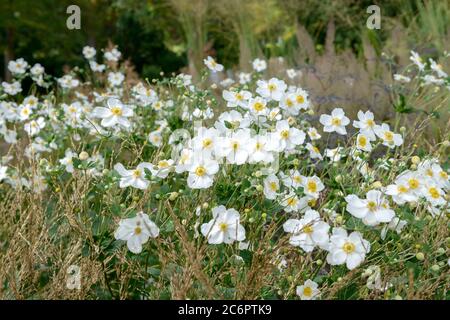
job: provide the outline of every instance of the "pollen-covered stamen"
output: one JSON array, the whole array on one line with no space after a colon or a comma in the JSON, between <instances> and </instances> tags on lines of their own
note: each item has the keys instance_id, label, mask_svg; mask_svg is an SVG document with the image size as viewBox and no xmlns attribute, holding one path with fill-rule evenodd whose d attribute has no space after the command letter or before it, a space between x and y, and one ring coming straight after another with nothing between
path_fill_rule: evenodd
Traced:
<instances>
[{"instance_id":1,"label":"pollen-covered stamen","mask_svg":"<svg viewBox=\"0 0 450 320\"><path fill-rule=\"evenodd\" d=\"M310 192L315 193L317 190L317 185L315 181L308 181L307 186L307 190Z\"/></svg>"},{"instance_id":2,"label":"pollen-covered stamen","mask_svg":"<svg viewBox=\"0 0 450 320\"><path fill-rule=\"evenodd\" d=\"M377 209L377 205L375 201L368 201L367 206L367 207L369 210L369 211L373 212Z\"/></svg>"},{"instance_id":3,"label":"pollen-covered stamen","mask_svg":"<svg viewBox=\"0 0 450 320\"><path fill-rule=\"evenodd\" d=\"M434 199L438 199L440 198L440 194L437 188L433 187L430 187L428 191L432 198Z\"/></svg>"},{"instance_id":4,"label":"pollen-covered stamen","mask_svg":"<svg viewBox=\"0 0 450 320\"><path fill-rule=\"evenodd\" d=\"M384 140L386 140L388 142L392 142L393 140L393 133L390 131L385 131L384 134Z\"/></svg>"},{"instance_id":5,"label":"pollen-covered stamen","mask_svg":"<svg viewBox=\"0 0 450 320\"><path fill-rule=\"evenodd\" d=\"M307 297L311 297L313 292L312 288L310 287L305 287L303 290L303 295Z\"/></svg>"},{"instance_id":6,"label":"pollen-covered stamen","mask_svg":"<svg viewBox=\"0 0 450 320\"><path fill-rule=\"evenodd\" d=\"M283 139L285 139L289 138L289 130L282 130L280 134Z\"/></svg>"},{"instance_id":7,"label":"pollen-covered stamen","mask_svg":"<svg viewBox=\"0 0 450 320\"><path fill-rule=\"evenodd\" d=\"M254 111L255 110L259 112L263 110L264 108L264 104L261 103L261 102L257 102L253 104Z\"/></svg>"},{"instance_id":8,"label":"pollen-covered stamen","mask_svg":"<svg viewBox=\"0 0 450 320\"><path fill-rule=\"evenodd\" d=\"M138 178L141 176L141 171L139 169L135 169L137 170L134 170L132 174L133 174L133 177Z\"/></svg>"},{"instance_id":9,"label":"pollen-covered stamen","mask_svg":"<svg viewBox=\"0 0 450 320\"><path fill-rule=\"evenodd\" d=\"M331 121L332 125L336 126L340 126L341 124L341 119L336 117L333 117Z\"/></svg>"},{"instance_id":10,"label":"pollen-covered stamen","mask_svg":"<svg viewBox=\"0 0 450 320\"><path fill-rule=\"evenodd\" d=\"M202 144L204 148L209 148L207 147L211 146L212 142L212 139L208 138L207 138L203 140Z\"/></svg>"},{"instance_id":11,"label":"pollen-covered stamen","mask_svg":"<svg viewBox=\"0 0 450 320\"><path fill-rule=\"evenodd\" d=\"M418 180L414 178L412 178L408 180L408 184L410 188L414 190L418 188L420 184Z\"/></svg>"},{"instance_id":12,"label":"pollen-covered stamen","mask_svg":"<svg viewBox=\"0 0 450 320\"><path fill-rule=\"evenodd\" d=\"M122 116L122 108L117 106L115 106L111 108L111 113L116 116Z\"/></svg>"},{"instance_id":13,"label":"pollen-covered stamen","mask_svg":"<svg viewBox=\"0 0 450 320\"><path fill-rule=\"evenodd\" d=\"M204 176L206 173L206 169L202 166L198 166L195 171L196 175L202 177L200 176Z\"/></svg>"},{"instance_id":14,"label":"pollen-covered stamen","mask_svg":"<svg viewBox=\"0 0 450 320\"><path fill-rule=\"evenodd\" d=\"M342 248L344 252L347 252L345 253L349 254L355 251L355 246L354 244L350 242L346 242L343 246Z\"/></svg>"},{"instance_id":15,"label":"pollen-covered stamen","mask_svg":"<svg viewBox=\"0 0 450 320\"><path fill-rule=\"evenodd\" d=\"M219 224L219 227L222 232L226 232L228 229L228 224L222 222L222 223Z\"/></svg>"}]
</instances>

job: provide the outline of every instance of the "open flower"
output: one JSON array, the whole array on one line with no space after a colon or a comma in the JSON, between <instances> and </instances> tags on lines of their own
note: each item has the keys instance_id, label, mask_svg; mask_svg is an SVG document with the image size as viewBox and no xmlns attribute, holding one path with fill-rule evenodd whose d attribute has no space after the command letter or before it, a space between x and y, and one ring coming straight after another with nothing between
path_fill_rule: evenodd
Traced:
<instances>
[{"instance_id":1,"label":"open flower","mask_svg":"<svg viewBox=\"0 0 450 320\"><path fill-rule=\"evenodd\" d=\"M17 60L13 60L9 61L8 65L8 69L13 75L17 75L24 74L29 65L28 64L23 58L18 58Z\"/></svg>"},{"instance_id":2,"label":"open flower","mask_svg":"<svg viewBox=\"0 0 450 320\"><path fill-rule=\"evenodd\" d=\"M237 91L232 91L224 90L222 94L223 98L227 101L227 107L233 108L234 107L241 106L239 107L245 108L247 105L248 101L251 97L252 96L250 92L245 90Z\"/></svg>"},{"instance_id":3,"label":"open flower","mask_svg":"<svg viewBox=\"0 0 450 320\"><path fill-rule=\"evenodd\" d=\"M120 72L111 72L109 73L108 74L108 82L111 86L116 87L121 85L125 78L125 76Z\"/></svg>"},{"instance_id":4,"label":"open flower","mask_svg":"<svg viewBox=\"0 0 450 320\"><path fill-rule=\"evenodd\" d=\"M299 246L306 252L311 252L317 246L324 248L328 245L329 237L328 232L330 227L327 223L322 221L318 212L314 210L307 210L303 218L301 219L288 219L283 225L284 232L293 233L289 240L289 243L294 246Z\"/></svg>"},{"instance_id":5,"label":"open flower","mask_svg":"<svg viewBox=\"0 0 450 320\"><path fill-rule=\"evenodd\" d=\"M219 72L223 71L224 68L223 65L222 65L218 63L210 56L207 57L207 58L203 60L205 64L211 71L215 72Z\"/></svg>"},{"instance_id":6,"label":"open flower","mask_svg":"<svg viewBox=\"0 0 450 320\"><path fill-rule=\"evenodd\" d=\"M150 170L153 176L163 179L167 177L171 170L172 170L174 162L171 158L167 160L159 160L157 164L153 166Z\"/></svg>"},{"instance_id":7,"label":"open flower","mask_svg":"<svg viewBox=\"0 0 450 320\"><path fill-rule=\"evenodd\" d=\"M272 78L268 81L260 80L257 81L257 86L256 92L268 100L271 100L280 101L283 96L287 86L285 82L276 78Z\"/></svg>"},{"instance_id":8,"label":"open flower","mask_svg":"<svg viewBox=\"0 0 450 320\"><path fill-rule=\"evenodd\" d=\"M134 170L127 170L121 163L117 163L113 168L120 174L121 178L119 184L120 188L125 188L129 186L140 189L144 190L148 188L150 182L146 178L145 169L152 170L154 166L150 163L144 162L138 165Z\"/></svg>"},{"instance_id":9,"label":"open flower","mask_svg":"<svg viewBox=\"0 0 450 320\"><path fill-rule=\"evenodd\" d=\"M317 299L320 294L320 290L318 288L318 284L311 280L309 279L305 281L303 285L299 286L298 285L296 289L296 293L300 298L302 300L313 300Z\"/></svg>"},{"instance_id":10,"label":"open flower","mask_svg":"<svg viewBox=\"0 0 450 320\"><path fill-rule=\"evenodd\" d=\"M119 227L114 234L115 239L119 240L123 240L127 242L127 246L129 250L133 253L137 254L142 251L142 245L146 243L150 237L155 238L159 235L159 229L154 222L149 219L148 215L143 212L140 212L133 218L122 219L119 223Z\"/></svg>"},{"instance_id":11,"label":"open flower","mask_svg":"<svg viewBox=\"0 0 450 320\"><path fill-rule=\"evenodd\" d=\"M359 133L356 139L356 145L357 149L364 151L369 152L372 150L372 146L370 142L370 138L364 134L363 133Z\"/></svg>"},{"instance_id":12,"label":"open flower","mask_svg":"<svg viewBox=\"0 0 450 320\"><path fill-rule=\"evenodd\" d=\"M383 145L384 145L390 148L394 148L403 144L403 139L401 135L391 132L388 124L383 123L382 125L377 125L374 129L376 135L383 141Z\"/></svg>"},{"instance_id":13,"label":"open flower","mask_svg":"<svg viewBox=\"0 0 450 320\"><path fill-rule=\"evenodd\" d=\"M289 126L288 120L281 120L276 123L276 131L272 135L270 142L274 150L280 152L286 150L292 150L297 146L303 144L305 137L305 133L299 129Z\"/></svg>"},{"instance_id":14,"label":"open flower","mask_svg":"<svg viewBox=\"0 0 450 320\"><path fill-rule=\"evenodd\" d=\"M347 133L345 127L345 126L349 124L350 120L346 117L344 112L342 108L336 108L332 111L331 115L322 114L319 119L320 123L324 126L324 132L335 132L342 135L346 135Z\"/></svg>"},{"instance_id":15,"label":"open flower","mask_svg":"<svg viewBox=\"0 0 450 320\"><path fill-rule=\"evenodd\" d=\"M74 173L73 158L78 158L77 154L70 149L65 150L65 154L64 158L60 159L59 161L61 165L65 166L66 171L70 173Z\"/></svg>"},{"instance_id":16,"label":"open flower","mask_svg":"<svg viewBox=\"0 0 450 320\"><path fill-rule=\"evenodd\" d=\"M225 157L228 163L240 165L244 164L247 160L249 155L249 151L248 144L250 141L250 133L248 129L239 129L238 131L234 132L228 137L224 137L220 139L219 143L216 147L216 155L220 157Z\"/></svg>"},{"instance_id":17,"label":"open flower","mask_svg":"<svg viewBox=\"0 0 450 320\"><path fill-rule=\"evenodd\" d=\"M333 229L332 235L330 237L330 242L328 250L327 261L330 265L340 265L345 263L348 269L351 270L359 266L364 260L366 255L370 250L370 244L367 240L363 239L360 233L355 231L348 235L345 229L339 227Z\"/></svg>"},{"instance_id":18,"label":"open flower","mask_svg":"<svg viewBox=\"0 0 450 320\"><path fill-rule=\"evenodd\" d=\"M269 174L264 180L264 194L267 199L271 199L271 200L275 199L278 194L279 188L280 190L279 179L273 174Z\"/></svg>"},{"instance_id":19,"label":"open flower","mask_svg":"<svg viewBox=\"0 0 450 320\"><path fill-rule=\"evenodd\" d=\"M189 187L193 189L200 189L209 188L213 183L214 175L218 172L219 168L218 162L210 158L201 156L198 156L193 159L188 171L189 171L187 182Z\"/></svg>"},{"instance_id":20,"label":"open flower","mask_svg":"<svg viewBox=\"0 0 450 320\"><path fill-rule=\"evenodd\" d=\"M325 187L323 183L321 181L317 176L312 176L314 177L306 177L306 178L302 180L302 185L304 189L304 193L308 196L312 197L316 199L319 198L320 193Z\"/></svg>"},{"instance_id":21,"label":"open flower","mask_svg":"<svg viewBox=\"0 0 450 320\"><path fill-rule=\"evenodd\" d=\"M376 140L375 131L374 131L376 124L374 120L374 115L372 112L368 111L364 112L360 111L357 112L358 120L353 120L353 125L354 127L359 129L361 134L362 134L368 138L372 141Z\"/></svg>"},{"instance_id":22,"label":"open flower","mask_svg":"<svg viewBox=\"0 0 450 320\"><path fill-rule=\"evenodd\" d=\"M112 127L118 125L127 128L129 128L131 125L130 121L126 118L133 116L133 110L124 104L119 100L115 98L109 98L107 102L107 107L96 107L93 111L95 116L102 118L101 125L105 127Z\"/></svg>"},{"instance_id":23,"label":"open flower","mask_svg":"<svg viewBox=\"0 0 450 320\"><path fill-rule=\"evenodd\" d=\"M95 48L88 46L84 46L82 50L83 56L88 60L90 60L94 58L96 54L96 50Z\"/></svg>"},{"instance_id":24,"label":"open flower","mask_svg":"<svg viewBox=\"0 0 450 320\"><path fill-rule=\"evenodd\" d=\"M33 136L39 133L45 126L45 121L43 117L40 117L36 120L32 120L24 125L24 129L27 133L28 135Z\"/></svg>"},{"instance_id":25,"label":"open flower","mask_svg":"<svg viewBox=\"0 0 450 320\"><path fill-rule=\"evenodd\" d=\"M258 72L262 72L263 71L267 68L267 64L266 61L258 58L256 58L252 63L253 69Z\"/></svg>"},{"instance_id":26,"label":"open flower","mask_svg":"<svg viewBox=\"0 0 450 320\"><path fill-rule=\"evenodd\" d=\"M290 192L290 193L284 196L280 204L284 207L284 211L287 212L299 212L304 210L309 207L308 206L308 202L306 198L299 198L294 192Z\"/></svg>"},{"instance_id":27,"label":"open flower","mask_svg":"<svg viewBox=\"0 0 450 320\"><path fill-rule=\"evenodd\" d=\"M389 208L387 200L385 200L383 195L381 191L377 190L372 190L367 193L366 199L361 199L355 195L348 195L345 199L347 203L346 209L349 213L358 218L362 219L363 223L370 226L374 226L380 223L387 223L391 221L395 216L395 212Z\"/></svg>"},{"instance_id":28,"label":"open flower","mask_svg":"<svg viewBox=\"0 0 450 320\"><path fill-rule=\"evenodd\" d=\"M234 209L227 209L223 206L219 206L212 209L213 218L209 223L202 224L201 228L201 232L208 240L208 244L219 244L224 243L229 244L235 241L241 241L245 240L245 231L244 227L240 223L240 216L238 212Z\"/></svg>"}]
</instances>

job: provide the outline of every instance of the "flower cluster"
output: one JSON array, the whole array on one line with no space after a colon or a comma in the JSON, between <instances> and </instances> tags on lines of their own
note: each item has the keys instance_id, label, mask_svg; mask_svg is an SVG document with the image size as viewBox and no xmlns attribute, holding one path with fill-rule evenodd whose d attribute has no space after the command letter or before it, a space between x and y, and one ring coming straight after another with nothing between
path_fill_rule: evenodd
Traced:
<instances>
[{"instance_id":1,"label":"flower cluster","mask_svg":"<svg viewBox=\"0 0 450 320\"><path fill-rule=\"evenodd\" d=\"M8 68L15 79L10 83L3 82L0 104L0 136L12 149L24 145L23 156L31 163L38 163L38 169L17 170L10 152L0 162L0 183L42 194L49 189L54 192L56 180L92 179L92 189L106 197L110 192L123 210L115 214L113 226L106 233L123 242L134 255L150 249L146 244L150 238L168 238L173 231L172 216L161 214L167 210L165 201L189 203L183 209L197 212L182 221L207 248L235 246L239 251L251 251L262 237L256 232L265 232L269 221L283 231L270 236L274 243L286 240L290 249L301 255L315 257L321 254L329 268L340 264L351 270L362 265L370 255L373 242L383 241L390 230L400 234L408 223L403 213L409 206L422 206L434 217L442 216L448 209L449 176L434 157L414 158L409 168L403 155L404 135L391 123L377 123L371 110L359 110L354 121L338 106L314 119L314 107L309 92L293 82L299 73L293 69L286 70L288 80L263 76L268 64L262 59L255 59L252 64L254 72L238 74L206 89L194 83L190 75L182 74L149 83L128 81L119 50L115 47L104 50L103 63L97 61L97 49L86 46L81 50L93 77L101 86L91 86L93 82L83 82L75 71L56 78L46 75L43 67L37 64L32 67L23 59L8 62ZM23 96L22 80L29 76L40 87L58 86L61 90L43 95L35 93ZM308 278L296 291L301 299L316 299L320 293L317 283ZM212 80L226 68L210 56L203 60ZM431 59L430 67L441 80L448 75ZM368 279L371 287L381 288L379 272ZM423 71L426 66L414 52L412 60ZM154 205L160 212L152 216Z\"/></svg>"}]
</instances>

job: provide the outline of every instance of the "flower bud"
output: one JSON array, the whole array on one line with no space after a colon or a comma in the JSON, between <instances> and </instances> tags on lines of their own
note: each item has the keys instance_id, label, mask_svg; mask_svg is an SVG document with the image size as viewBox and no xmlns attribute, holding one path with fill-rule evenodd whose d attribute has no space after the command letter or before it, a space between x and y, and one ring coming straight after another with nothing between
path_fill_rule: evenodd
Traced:
<instances>
[{"instance_id":1,"label":"flower bud","mask_svg":"<svg viewBox=\"0 0 450 320\"><path fill-rule=\"evenodd\" d=\"M416 156L414 156L411 158L411 162L416 165L419 164L420 161L420 157Z\"/></svg>"},{"instance_id":2,"label":"flower bud","mask_svg":"<svg viewBox=\"0 0 450 320\"><path fill-rule=\"evenodd\" d=\"M82 151L79 155L79 159L83 161L88 159L89 158L89 154L85 151Z\"/></svg>"}]
</instances>

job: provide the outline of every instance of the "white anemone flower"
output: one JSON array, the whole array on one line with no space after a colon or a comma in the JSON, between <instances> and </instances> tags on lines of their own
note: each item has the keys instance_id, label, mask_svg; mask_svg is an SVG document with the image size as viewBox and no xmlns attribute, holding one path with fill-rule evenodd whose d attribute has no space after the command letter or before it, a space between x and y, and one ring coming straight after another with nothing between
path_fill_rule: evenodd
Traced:
<instances>
[{"instance_id":1,"label":"white anemone flower","mask_svg":"<svg viewBox=\"0 0 450 320\"><path fill-rule=\"evenodd\" d=\"M132 218L122 219L119 223L118 227L114 234L115 239L120 240L126 241L128 249L133 253L137 254L142 251L142 245L146 243L150 237L155 238L159 235L159 229L154 222L149 219L148 215L143 212L139 212L136 216Z\"/></svg>"},{"instance_id":2,"label":"white anemone flower","mask_svg":"<svg viewBox=\"0 0 450 320\"><path fill-rule=\"evenodd\" d=\"M376 124L374 120L374 114L370 111L366 111L365 113L360 110L357 115L358 119L353 121L353 127L358 128L362 134L363 134L367 137L372 141L376 140L375 130Z\"/></svg>"},{"instance_id":3,"label":"white anemone flower","mask_svg":"<svg viewBox=\"0 0 450 320\"><path fill-rule=\"evenodd\" d=\"M207 57L207 58L203 60L205 65L213 72L219 72L223 71L224 68L223 65L222 65L218 63L210 56Z\"/></svg>"},{"instance_id":4,"label":"white anemone flower","mask_svg":"<svg viewBox=\"0 0 450 320\"><path fill-rule=\"evenodd\" d=\"M391 221L395 216L395 212L389 208L387 200L384 197L382 192L378 190L370 190L367 194L366 199L361 199L357 196L353 194L349 195L345 197L347 204L346 210L351 214L356 217L362 219L363 223L369 226L375 226L381 223L387 223Z\"/></svg>"},{"instance_id":5,"label":"white anemone flower","mask_svg":"<svg viewBox=\"0 0 450 320\"><path fill-rule=\"evenodd\" d=\"M335 108L331 113L331 115L322 114L319 119L320 123L324 126L323 130L325 131L323 132L335 132L341 135L345 135L347 134L345 126L349 124L350 122L349 118L346 117L344 112L342 108Z\"/></svg>"},{"instance_id":6,"label":"white anemone flower","mask_svg":"<svg viewBox=\"0 0 450 320\"><path fill-rule=\"evenodd\" d=\"M133 116L133 111L129 106L125 105L119 100L115 98L109 98L107 101L107 107L97 107L93 110L93 114L98 117L102 118L101 125L105 127L112 127L118 125L125 128L129 128L131 125L130 121L126 118Z\"/></svg>"},{"instance_id":7,"label":"white anemone flower","mask_svg":"<svg viewBox=\"0 0 450 320\"><path fill-rule=\"evenodd\" d=\"M363 239L361 234L355 231L348 235L345 229L339 227L333 229L332 235L330 237L330 242L328 250L327 261L330 265L338 265L345 264L349 270L352 270L359 266L364 260L366 255L370 250L370 244L367 240Z\"/></svg>"},{"instance_id":8,"label":"white anemone flower","mask_svg":"<svg viewBox=\"0 0 450 320\"><path fill-rule=\"evenodd\" d=\"M307 210L303 218L301 219L288 219L283 225L284 232L293 233L289 240L289 243L294 246L299 246L306 252L312 252L315 247L318 246L322 248L326 247L329 241L329 237L328 233L330 226L326 222L322 221L318 212L314 210Z\"/></svg>"},{"instance_id":9,"label":"white anemone flower","mask_svg":"<svg viewBox=\"0 0 450 320\"><path fill-rule=\"evenodd\" d=\"M208 157L198 156L193 159L191 164L188 170L189 172L187 182L189 187L193 189L203 189L211 187L213 183L214 179L214 175L218 172L219 168L217 161Z\"/></svg>"},{"instance_id":10,"label":"white anemone flower","mask_svg":"<svg viewBox=\"0 0 450 320\"><path fill-rule=\"evenodd\" d=\"M402 136L391 131L390 132L390 128L388 124L382 123L384 124L375 126L374 130L376 135L383 141L383 145L384 145L390 148L394 148L403 144L403 140Z\"/></svg>"},{"instance_id":11,"label":"white anemone flower","mask_svg":"<svg viewBox=\"0 0 450 320\"><path fill-rule=\"evenodd\" d=\"M201 225L201 232L208 240L208 244L222 244L220 243L230 244L236 241L240 242L245 240L245 231L244 227L240 223L240 216L238 212L233 208L227 209L222 205L212 209L213 219L207 223Z\"/></svg>"},{"instance_id":12,"label":"white anemone flower","mask_svg":"<svg viewBox=\"0 0 450 320\"><path fill-rule=\"evenodd\" d=\"M113 168L118 172L121 177L119 184L120 188L125 188L129 186L143 190L147 189L150 183L146 178L145 168L152 171L153 167L152 163L142 162L133 170L127 170L121 163L117 163Z\"/></svg>"},{"instance_id":13,"label":"white anemone flower","mask_svg":"<svg viewBox=\"0 0 450 320\"><path fill-rule=\"evenodd\" d=\"M320 294L320 290L318 288L318 284L311 280L309 279L305 281L303 285L299 286L298 285L296 289L296 293L300 298L302 300L314 300L318 298Z\"/></svg>"}]
</instances>

